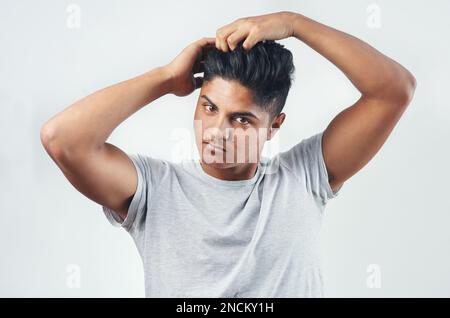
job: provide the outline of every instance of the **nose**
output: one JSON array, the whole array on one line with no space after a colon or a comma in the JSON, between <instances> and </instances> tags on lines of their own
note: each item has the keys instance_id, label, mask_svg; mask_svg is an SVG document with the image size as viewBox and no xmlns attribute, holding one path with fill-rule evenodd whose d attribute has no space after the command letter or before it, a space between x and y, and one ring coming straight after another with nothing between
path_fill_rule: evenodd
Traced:
<instances>
[{"instance_id":1,"label":"nose","mask_svg":"<svg viewBox=\"0 0 450 318\"><path fill-rule=\"evenodd\" d=\"M205 129L204 136L207 141L217 143L223 142L224 144L229 141L232 135L232 126L230 126L226 118L223 118L219 119L210 126Z\"/></svg>"}]
</instances>

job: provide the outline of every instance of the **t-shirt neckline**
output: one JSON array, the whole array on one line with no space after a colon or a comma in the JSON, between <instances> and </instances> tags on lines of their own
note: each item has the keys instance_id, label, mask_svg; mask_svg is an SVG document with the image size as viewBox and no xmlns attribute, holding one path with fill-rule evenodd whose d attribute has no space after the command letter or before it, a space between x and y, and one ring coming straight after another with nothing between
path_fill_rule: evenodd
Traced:
<instances>
[{"instance_id":1,"label":"t-shirt neckline","mask_svg":"<svg viewBox=\"0 0 450 318\"><path fill-rule=\"evenodd\" d=\"M263 167L262 162L265 159L263 158L258 162L257 169L253 178L241 180L224 180L210 175L204 171L202 167L199 159L195 159L194 162L195 168L202 179L209 182L219 185L234 186L241 186L250 185L254 184L262 172Z\"/></svg>"}]
</instances>

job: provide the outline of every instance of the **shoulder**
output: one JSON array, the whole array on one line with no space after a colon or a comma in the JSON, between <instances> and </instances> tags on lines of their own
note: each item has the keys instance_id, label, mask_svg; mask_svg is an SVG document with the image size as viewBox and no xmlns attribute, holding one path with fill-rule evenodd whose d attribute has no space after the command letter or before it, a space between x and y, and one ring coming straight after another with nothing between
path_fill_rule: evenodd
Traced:
<instances>
[{"instance_id":1,"label":"shoulder","mask_svg":"<svg viewBox=\"0 0 450 318\"><path fill-rule=\"evenodd\" d=\"M322 140L323 132L321 131L299 141L288 149L277 154L272 160L277 161L278 159L280 167L289 170L296 175L301 174L307 170L310 170L316 168L321 165L322 147Z\"/></svg>"},{"instance_id":2,"label":"shoulder","mask_svg":"<svg viewBox=\"0 0 450 318\"><path fill-rule=\"evenodd\" d=\"M174 164L168 160L154 157L149 155L140 153L130 154L129 157L133 162L139 174L141 174L144 179L150 182L155 182L160 181L166 176L173 172L174 168Z\"/></svg>"}]
</instances>

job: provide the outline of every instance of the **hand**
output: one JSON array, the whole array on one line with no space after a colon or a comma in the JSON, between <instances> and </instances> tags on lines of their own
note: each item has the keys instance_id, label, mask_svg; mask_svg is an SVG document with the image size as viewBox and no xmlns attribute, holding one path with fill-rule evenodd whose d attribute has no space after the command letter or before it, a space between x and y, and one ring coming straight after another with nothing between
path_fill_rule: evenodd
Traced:
<instances>
[{"instance_id":1,"label":"hand","mask_svg":"<svg viewBox=\"0 0 450 318\"><path fill-rule=\"evenodd\" d=\"M215 38L205 37L188 45L173 61L162 67L167 72L170 79L170 93L174 94L177 96L185 96L190 94L197 88L201 87L203 83L203 77L194 77L194 74L204 72L204 53L207 46L213 46L215 42Z\"/></svg>"},{"instance_id":2,"label":"hand","mask_svg":"<svg viewBox=\"0 0 450 318\"><path fill-rule=\"evenodd\" d=\"M241 18L236 20L230 24L224 26L218 29L216 33L216 40L215 44L217 49L226 52L228 51L228 47L232 50L234 50L239 42L244 39L245 39L243 46L245 50L250 50L257 42L264 40L278 40L290 37L294 35L293 23L296 15L294 12L284 11L280 12L252 17Z\"/></svg>"}]
</instances>

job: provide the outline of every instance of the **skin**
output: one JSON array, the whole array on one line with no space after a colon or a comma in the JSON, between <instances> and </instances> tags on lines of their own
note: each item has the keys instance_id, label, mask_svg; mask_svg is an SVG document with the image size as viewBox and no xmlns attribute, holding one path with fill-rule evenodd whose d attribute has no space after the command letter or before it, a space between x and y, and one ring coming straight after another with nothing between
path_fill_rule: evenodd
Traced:
<instances>
[{"instance_id":1,"label":"skin","mask_svg":"<svg viewBox=\"0 0 450 318\"><path fill-rule=\"evenodd\" d=\"M251 96L251 91L235 81L229 81L216 76L211 82L204 83L200 92L194 116L194 123L198 121L199 125L194 125L197 145L200 152L202 168L209 174L217 178L227 180L239 180L248 179L254 176L259 162L264 143L272 138L283 122L285 115L281 114L273 121L270 114L254 103ZM205 146L211 142L225 150L212 152ZM243 116L239 113L252 113L254 116ZM252 158L250 153L255 154ZM242 158L238 159L239 154Z\"/></svg>"},{"instance_id":2,"label":"skin","mask_svg":"<svg viewBox=\"0 0 450 318\"><path fill-rule=\"evenodd\" d=\"M278 40L293 37L308 45L335 65L347 76L362 95L356 102L339 113L330 123L325 130L322 143L323 153L331 188L335 191L347 180L369 162L385 142L412 99L416 85L415 77L402 66L359 39L310 19L298 13L284 11L270 14L239 19L218 29L215 38L203 38L190 44L168 64L154 69L136 77L100 90L74 103L48 120L41 128L41 141L45 149L73 186L90 199L115 211L124 219L137 186L137 173L132 162L122 150L106 141L112 132L118 125L145 105L166 94L185 96L191 94L196 88L201 87L194 118L203 124L196 131L197 145L201 153L202 167L210 175L227 180L239 180L251 178L255 173L257 165L246 155L244 163L232 162L204 164L213 155L203 151L206 146L203 140L218 144L225 139L226 153L232 150L248 152L254 148L259 155L264 142L271 139L286 118L284 112L271 121L254 105L247 90L237 83L217 79L203 84L202 78L193 75L203 71L202 57L203 49L212 44L222 50L234 49L239 41L244 40L244 48L249 49L263 39ZM234 141L242 133L235 129L232 134L228 134L226 128L237 128L244 122L231 114L244 111L254 113L261 120L253 123L253 128L267 128L267 134L259 138L256 146L251 143L240 145ZM212 114L205 111L211 108L206 106L202 94L207 96L218 106Z\"/></svg>"}]
</instances>

